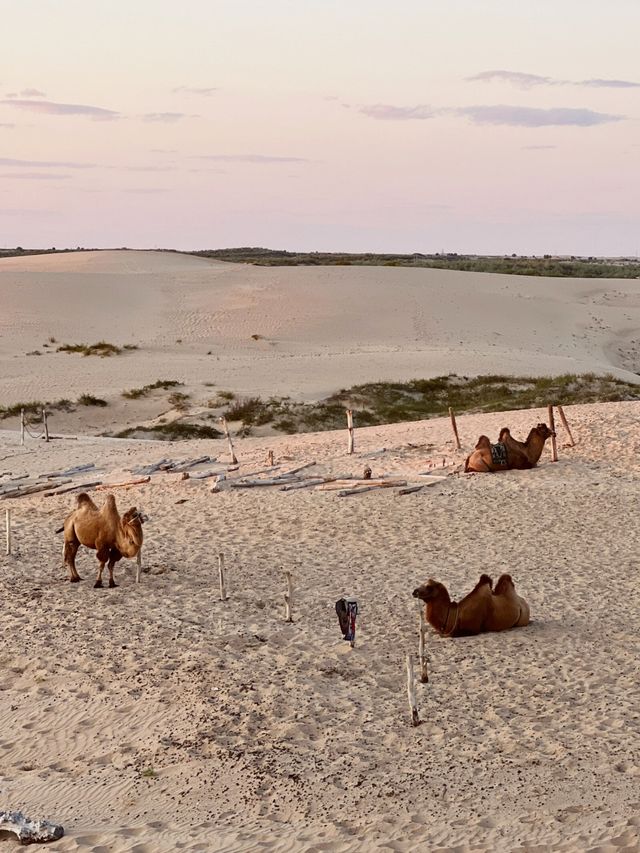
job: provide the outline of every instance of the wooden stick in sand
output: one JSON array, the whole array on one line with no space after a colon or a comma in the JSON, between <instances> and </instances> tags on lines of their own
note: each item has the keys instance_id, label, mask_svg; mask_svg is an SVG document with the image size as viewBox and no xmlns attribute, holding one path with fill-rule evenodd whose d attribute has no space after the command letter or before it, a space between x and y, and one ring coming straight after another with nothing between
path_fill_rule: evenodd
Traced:
<instances>
[{"instance_id":1,"label":"wooden stick in sand","mask_svg":"<svg viewBox=\"0 0 640 853\"><path fill-rule=\"evenodd\" d=\"M142 564L142 558L141 553L142 549L140 548L136 556L136 584L140 584L141 580Z\"/></svg>"},{"instance_id":2,"label":"wooden stick in sand","mask_svg":"<svg viewBox=\"0 0 640 853\"><path fill-rule=\"evenodd\" d=\"M49 442L49 435L47 417L47 413L46 408L42 408L42 414L43 426L45 442Z\"/></svg>"},{"instance_id":3,"label":"wooden stick in sand","mask_svg":"<svg viewBox=\"0 0 640 853\"><path fill-rule=\"evenodd\" d=\"M224 554L219 552L218 557L219 580L220 592L220 601L227 601L227 595L225 581L225 577Z\"/></svg>"},{"instance_id":4,"label":"wooden stick in sand","mask_svg":"<svg viewBox=\"0 0 640 853\"><path fill-rule=\"evenodd\" d=\"M348 409L346 412L348 435L348 449L347 451L348 455L352 455L354 452L354 436L353 417L353 413L351 409Z\"/></svg>"},{"instance_id":5,"label":"wooden stick in sand","mask_svg":"<svg viewBox=\"0 0 640 853\"><path fill-rule=\"evenodd\" d=\"M25 444L25 423L24 408L21 408L20 413L20 444L23 445Z\"/></svg>"},{"instance_id":6,"label":"wooden stick in sand","mask_svg":"<svg viewBox=\"0 0 640 853\"><path fill-rule=\"evenodd\" d=\"M461 445L458 432L455 416L453 409L449 406L449 413L452 427L455 438L457 450L461 450Z\"/></svg>"},{"instance_id":7,"label":"wooden stick in sand","mask_svg":"<svg viewBox=\"0 0 640 853\"><path fill-rule=\"evenodd\" d=\"M6 556L11 554L12 541L11 543L11 509L6 509Z\"/></svg>"},{"instance_id":8,"label":"wooden stick in sand","mask_svg":"<svg viewBox=\"0 0 640 853\"><path fill-rule=\"evenodd\" d=\"M228 442L231 458L232 464L239 464L235 454L231 438L225 417L221 415L220 421L226 436Z\"/></svg>"},{"instance_id":9,"label":"wooden stick in sand","mask_svg":"<svg viewBox=\"0 0 640 853\"><path fill-rule=\"evenodd\" d=\"M562 405L557 407L563 426L568 434L569 438L569 446L574 448L575 443L568 423L563 410Z\"/></svg>"},{"instance_id":10,"label":"wooden stick in sand","mask_svg":"<svg viewBox=\"0 0 640 853\"><path fill-rule=\"evenodd\" d=\"M269 450L268 452L267 459L267 463L268 465L273 467L274 465L274 454L273 450Z\"/></svg>"},{"instance_id":11,"label":"wooden stick in sand","mask_svg":"<svg viewBox=\"0 0 640 853\"><path fill-rule=\"evenodd\" d=\"M558 462L557 447L557 442L555 434L555 425L553 409L553 405L548 405L548 409L549 427L553 434L551 438L551 449L552 457L551 462Z\"/></svg>"},{"instance_id":12,"label":"wooden stick in sand","mask_svg":"<svg viewBox=\"0 0 640 853\"><path fill-rule=\"evenodd\" d=\"M406 659L407 681L407 692L411 715L412 725L417 726L421 723L417 705L415 686L415 681L412 656L407 654Z\"/></svg>"},{"instance_id":13,"label":"wooden stick in sand","mask_svg":"<svg viewBox=\"0 0 640 853\"><path fill-rule=\"evenodd\" d=\"M285 575L287 583L287 589L284 594L285 608L285 622L293 622L292 612L293 592L293 583L291 573L290 571L285 571Z\"/></svg>"},{"instance_id":14,"label":"wooden stick in sand","mask_svg":"<svg viewBox=\"0 0 640 853\"><path fill-rule=\"evenodd\" d=\"M419 658L421 670L421 675L420 680L422 684L428 683L428 661L426 653L426 644L427 624L423 606L421 606L419 610Z\"/></svg>"}]
</instances>

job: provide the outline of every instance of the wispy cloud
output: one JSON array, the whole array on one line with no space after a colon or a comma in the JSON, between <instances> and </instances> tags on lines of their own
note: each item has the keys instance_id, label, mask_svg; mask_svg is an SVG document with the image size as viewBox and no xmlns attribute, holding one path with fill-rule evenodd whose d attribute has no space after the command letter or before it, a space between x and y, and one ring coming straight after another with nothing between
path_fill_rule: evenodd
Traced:
<instances>
[{"instance_id":1,"label":"wispy cloud","mask_svg":"<svg viewBox=\"0 0 640 853\"><path fill-rule=\"evenodd\" d=\"M125 166L121 167L110 167L116 169L122 168L124 171L137 172L163 172L174 171L176 167L170 166Z\"/></svg>"},{"instance_id":2,"label":"wispy cloud","mask_svg":"<svg viewBox=\"0 0 640 853\"><path fill-rule=\"evenodd\" d=\"M4 179L45 181L50 180L66 180L72 177L70 174L40 172L15 172L13 173L7 173L0 175L0 178Z\"/></svg>"},{"instance_id":3,"label":"wispy cloud","mask_svg":"<svg viewBox=\"0 0 640 853\"><path fill-rule=\"evenodd\" d=\"M469 118L473 123L483 125L489 124L521 127L574 126L586 127L620 121L624 116L601 113L586 109L578 108L552 108L548 109L506 105L480 105L458 108L452 110L455 114Z\"/></svg>"},{"instance_id":4,"label":"wispy cloud","mask_svg":"<svg viewBox=\"0 0 640 853\"><path fill-rule=\"evenodd\" d=\"M172 92L176 94L184 93L208 97L212 96L216 92L218 91L218 87L204 87L204 88L185 86L180 86L173 89Z\"/></svg>"},{"instance_id":5,"label":"wispy cloud","mask_svg":"<svg viewBox=\"0 0 640 853\"><path fill-rule=\"evenodd\" d=\"M595 78L584 80L569 80L515 71L496 69L481 72L465 79L469 82L502 82L510 84L522 89L529 89L536 86L568 86L610 88L640 88L640 82L620 80L615 79Z\"/></svg>"},{"instance_id":6,"label":"wispy cloud","mask_svg":"<svg viewBox=\"0 0 640 853\"><path fill-rule=\"evenodd\" d=\"M640 83L638 82L612 79L603 79L596 78L577 82L574 85L589 87L604 88L640 88Z\"/></svg>"},{"instance_id":7,"label":"wispy cloud","mask_svg":"<svg viewBox=\"0 0 640 853\"><path fill-rule=\"evenodd\" d=\"M0 103L8 106L37 113L67 116L80 116L87 117L93 120L114 120L121 117L119 113L115 111L91 105L61 103L44 100L3 99Z\"/></svg>"},{"instance_id":8,"label":"wispy cloud","mask_svg":"<svg viewBox=\"0 0 640 853\"><path fill-rule=\"evenodd\" d=\"M236 155L196 155L190 159L204 160L222 162L238 162L262 164L297 163L310 163L311 160L304 158L289 156L280 156L256 154L240 154Z\"/></svg>"},{"instance_id":9,"label":"wispy cloud","mask_svg":"<svg viewBox=\"0 0 640 853\"><path fill-rule=\"evenodd\" d=\"M0 157L0 167L33 168L55 168L78 169L84 169L95 168L97 164L91 163L87 163L72 161L50 161L26 160L11 158L4 158Z\"/></svg>"},{"instance_id":10,"label":"wispy cloud","mask_svg":"<svg viewBox=\"0 0 640 853\"><path fill-rule=\"evenodd\" d=\"M546 145L531 145L521 146L522 150L550 150L555 149L559 146L548 144Z\"/></svg>"},{"instance_id":11,"label":"wispy cloud","mask_svg":"<svg viewBox=\"0 0 640 853\"><path fill-rule=\"evenodd\" d=\"M375 119L384 120L423 120L431 118L436 114L429 105L418 105L411 107L406 107L383 104L376 104L374 105L365 105L355 108L361 113Z\"/></svg>"},{"instance_id":12,"label":"wispy cloud","mask_svg":"<svg viewBox=\"0 0 640 853\"><path fill-rule=\"evenodd\" d=\"M454 115L468 119L476 124L482 124L535 127L554 126L580 126L585 127L623 120L625 116L602 113L580 108L553 108L549 109L525 107L514 105L478 105L462 107L445 107L434 109L425 105L409 106L381 105L360 106L351 107L372 119L394 121L425 120L444 115Z\"/></svg>"},{"instance_id":13,"label":"wispy cloud","mask_svg":"<svg viewBox=\"0 0 640 853\"><path fill-rule=\"evenodd\" d=\"M140 118L144 121L149 122L174 123L186 118L198 118L198 115L191 115L179 112L154 112L141 115Z\"/></svg>"},{"instance_id":14,"label":"wispy cloud","mask_svg":"<svg viewBox=\"0 0 640 853\"><path fill-rule=\"evenodd\" d=\"M122 192L137 194L159 194L163 193L168 192L168 188L135 188L124 188Z\"/></svg>"}]
</instances>

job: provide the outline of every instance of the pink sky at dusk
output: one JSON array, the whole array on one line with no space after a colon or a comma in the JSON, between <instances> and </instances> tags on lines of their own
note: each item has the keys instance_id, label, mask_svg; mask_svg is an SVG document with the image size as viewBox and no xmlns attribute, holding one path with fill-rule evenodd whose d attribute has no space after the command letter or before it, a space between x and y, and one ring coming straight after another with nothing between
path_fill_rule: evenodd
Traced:
<instances>
[{"instance_id":1,"label":"pink sky at dusk","mask_svg":"<svg viewBox=\"0 0 640 853\"><path fill-rule=\"evenodd\" d=\"M640 16L638 0L541 0L536 4L509 0L401 0L393 4L376 0L234 0L141 0L100 4L76 0L22 0L3 12L3 49L0 58L0 246L169 247L187 249L250 245L302 250L637 255L640 247L640 72L636 58Z\"/></svg>"}]
</instances>

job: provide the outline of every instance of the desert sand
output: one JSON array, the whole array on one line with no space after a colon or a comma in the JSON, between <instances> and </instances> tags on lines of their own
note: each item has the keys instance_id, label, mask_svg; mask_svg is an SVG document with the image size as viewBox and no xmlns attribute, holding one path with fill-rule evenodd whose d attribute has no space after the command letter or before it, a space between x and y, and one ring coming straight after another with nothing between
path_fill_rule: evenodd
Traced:
<instances>
[{"instance_id":1,"label":"desert sand","mask_svg":"<svg viewBox=\"0 0 640 853\"><path fill-rule=\"evenodd\" d=\"M388 267L309 267L275 268L231 264L168 252L106 251L0 259L0 386L3 405L34 400L51 401L90 393L111 402L108 412L80 411L57 428L96 433L96 426L137 425L145 414L156 414L151 401L123 402L121 392L163 379L181 380L196 403L222 388L241 395L289 395L296 399L319 399L343 387L367 381L405 380L445 374L509 373L529 375L598 372L637 382L640 363L640 282L633 280L608 281L536 278ZM101 341L139 347L110 359L55 352L58 345Z\"/></svg>"},{"instance_id":2,"label":"desert sand","mask_svg":"<svg viewBox=\"0 0 640 853\"><path fill-rule=\"evenodd\" d=\"M13 553L0 559L0 807L63 823L66 836L42 850L156 853L175 851L615 851L640 849L640 679L637 497L640 474L640 402L566 407L576 447L558 425L559 461L553 464L547 447L536 469L492 475L461 474L464 459L482 432L494 439L505 424L521 439L546 410L462 416L458 421L463 450L455 450L448 419L356 429L356 454L346 456L346 432L248 438L235 442L240 466L211 494L211 481L157 473L148 483L114 491L121 511L134 504L146 512L142 583L135 584L133 560L117 565L118 589L93 589L95 554L82 549L77 560L83 583L67 583L56 529L74 504L74 494L4 499L0 509L12 508ZM296 318L285 296L272 314L251 313L261 276L268 292L292 293L298 274L318 281L353 274L362 283L358 296L342 288L354 312L369 276L381 283L387 274L427 306L438 301L421 293L416 270L271 270L221 267L198 260L142 253L131 256L140 287L113 289L125 303L132 292L131 325L116 335L89 305L68 318L57 313L65 292L78 286L68 268L90 261L88 255L25 259L1 264L2 299L10 291L15 330L2 311L2 401L65 395L87 375L95 394L138 385L183 366L185 381L207 360L198 349L226 348L224 386L263 392L286 362L307 396L352 381L347 364L369 379L405 335L410 309L393 319L399 291L374 290L391 315L377 342L366 317L351 353L346 327L332 338L328 295ZM633 316L637 282L497 281L491 276L498 305L526 304L555 331L538 326L551 370L564 369L561 343L571 349L572 370L607 369L630 375L611 355L624 312ZM417 688L422 724L412 728L406 694L405 655L418 650L417 605L410 592L430 576L445 583L455 599L469 591L482 573L510 573L531 608L531 626L459 640L428 635L430 682ZM225 469L230 458L224 440L167 443L108 439L84 435L45 443L6 429L0 432L0 481L92 463L114 479L145 463L210 455ZM334 490L231 489L229 480L263 467L269 449L284 468L315 461L314 473L396 474L416 483L426 470L444 477L416 493L400 497L395 488L341 499ZM480 300L466 320L477 360L462 352L440 372L431 348L451 335L443 306L436 335L404 342L411 375L493 368L489 313ZM20 356L48 333L66 341L96 339L139 343L142 349L115 359ZM309 323L308 357L249 354L252 330L279 338L270 326L280 311L282 325ZM536 371L534 332L523 319L510 340L511 372ZM360 608L355 648L341 639L334 604L344 594L356 595ZM226 281L224 317L199 319L210 297L199 269ZM154 283L157 257L194 269L185 300L176 303L177 271ZM77 281L95 285L123 255L100 254ZM583 339L560 336L588 319L589 312L611 325L607 331L583 328ZM294 575L293 624L284 621L284 569ZM225 553L229 599L218 600L217 553ZM193 335L184 355L176 328L191 314ZM238 299L248 280L246 324L226 300ZM51 290L53 262L66 265L57 285ZM602 305L615 292L626 307ZM46 270L48 286L38 285L38 267ZM403 373L397 360L387 376ZM90 492L99 504L106 492Z\"/></svg>"}]
</instances>

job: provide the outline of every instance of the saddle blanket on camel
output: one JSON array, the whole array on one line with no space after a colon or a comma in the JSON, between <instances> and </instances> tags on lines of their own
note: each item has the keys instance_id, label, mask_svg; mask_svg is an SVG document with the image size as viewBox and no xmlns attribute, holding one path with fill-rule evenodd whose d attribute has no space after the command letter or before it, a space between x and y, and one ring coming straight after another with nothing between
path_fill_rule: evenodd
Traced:
<instances>
[{"instance_id":1,"label":"saddle blanket on camel","mask_svg":"<svg viewBox=\"0 0 640 853\"><path fill-rule=\"evenodd\" d=\"M507 450L506 445L502 442L498 442L498 443L490 445L491 449L491 455L493 464L505 467L508 465L507 456Z\"/></svg>"}]
</instances>

